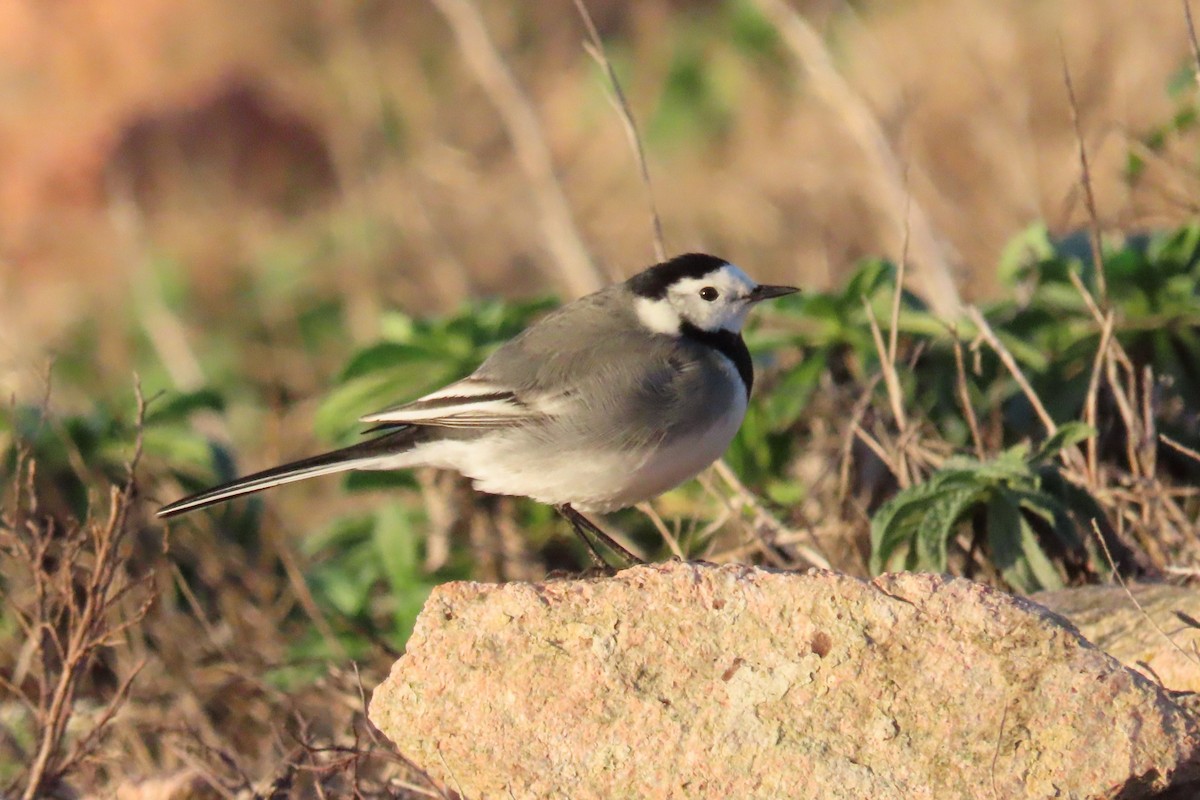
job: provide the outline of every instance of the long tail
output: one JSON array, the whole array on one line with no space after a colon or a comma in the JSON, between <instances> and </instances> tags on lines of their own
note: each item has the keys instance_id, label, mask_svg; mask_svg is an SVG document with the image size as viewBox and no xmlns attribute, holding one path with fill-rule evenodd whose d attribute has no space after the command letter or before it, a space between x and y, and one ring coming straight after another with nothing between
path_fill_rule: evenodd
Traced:
<instances>
[{"instance_id":1,"label":"long tail","mask_svg":"<svg viewBox=\"0 0 1200 800\"><path fill-rule=\"evenodd\" d=\"M181 499L159 509L156 516L166 518L280 485L323 475L370 467L410 449L421 440L421 429L413 426L404 426L403 428L371 440L255 473Z\"/></svg>"}]
</instances>

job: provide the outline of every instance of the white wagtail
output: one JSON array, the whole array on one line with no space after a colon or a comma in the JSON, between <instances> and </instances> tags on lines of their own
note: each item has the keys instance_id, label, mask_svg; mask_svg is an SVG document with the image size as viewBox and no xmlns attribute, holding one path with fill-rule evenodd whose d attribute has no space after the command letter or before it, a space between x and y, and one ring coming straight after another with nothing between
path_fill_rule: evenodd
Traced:
<instances>
[{"instance_id":1,"label":"white wagtail","mask_svg":"<svg viewBox=\"0 0 1200 800\"><path fill-rule=\"evenodd\" d=\"M752 361L740 331L750 309L760 301L796 292L794 287L759 285L733 264L710 255L686 254L649 268L631 278L574 301L547 315L497 350L471 375L411 402L363 417L376 437L354 445L259 472L166 505L157 516L167 517L286 483L347 470L385 470L426 466L457 470L483 492L528 497L555 507L594 551L586 529L632 561L637 561L580 513L606 513L652 498L697 474L723 454L743 420L753 381Z\"/></svg>"}]
</instances>

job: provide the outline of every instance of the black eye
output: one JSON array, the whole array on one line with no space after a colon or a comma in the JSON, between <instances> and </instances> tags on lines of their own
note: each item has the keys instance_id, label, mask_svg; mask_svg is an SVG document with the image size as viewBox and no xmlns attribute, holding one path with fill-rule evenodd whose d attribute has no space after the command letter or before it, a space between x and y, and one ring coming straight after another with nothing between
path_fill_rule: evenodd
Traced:
<instances>
[{"instance_id":1,"label":"black eye","mask_svg":"<svg viewBox=\"0 0 1200 800\"><path fill-rule=\"evenodd\" d=\"M710 286L705 286L699 292L699 296L706 301L711 302L715 300L719 297L719 292L714 288Z\"/></svg>"}]
</instances>

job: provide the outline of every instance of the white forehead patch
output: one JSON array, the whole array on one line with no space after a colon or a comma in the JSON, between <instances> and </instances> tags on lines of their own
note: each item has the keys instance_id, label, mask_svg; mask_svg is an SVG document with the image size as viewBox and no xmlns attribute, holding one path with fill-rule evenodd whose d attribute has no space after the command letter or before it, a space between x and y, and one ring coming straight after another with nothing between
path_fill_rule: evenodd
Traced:
<instances>
[{"instance_id":1,"label":"white forehead patch","mask_svg":"<svg viewBox=\"0 0 1200 800\"><path fill-rule=\"evenodd\" d=\"M734 264L726 264L718 273L723 279L729 281L729 283L737 285L742 291L741 293L748 293L757 286L756 282Z\"/></svg>"},{"instance_id":2,"label":"white forehead patch","mask_svg":"<svg viewBox=\"0 0 1200 800\"><path fill-rule=\"evenodd\" d=\"M635 301L635 309L640 322L649 330L656 333L675 335L679 334L682 321L680 315L667 299L655 299L639 297Z\"/></svg>"}]
</instances>

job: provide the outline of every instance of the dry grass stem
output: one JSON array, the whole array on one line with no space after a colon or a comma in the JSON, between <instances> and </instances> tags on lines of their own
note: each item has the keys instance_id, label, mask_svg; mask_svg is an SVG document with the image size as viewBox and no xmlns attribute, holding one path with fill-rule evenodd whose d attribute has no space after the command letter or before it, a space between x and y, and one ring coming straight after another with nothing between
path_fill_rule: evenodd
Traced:
<instances>
[{"instance_id":1,"label":"dry grass stem","mask_svg":"<svg viewBox=\"0 0 1200 800\"><path fill-rule=\"evenodd\" d=\"M1194 79L1200 86L1200 43L1198 39L1189 0L1181 0L1184 12L1189 42L1193 58L1194 65L1193 69L1194 75Z\"/></svg>"},{"instance_id":2,"label":"dry grass stem","mask_svg":"<svg viewBox=\"0 0 1200 800\"><path fill-rule=\"evenodd\" d=\"M664 539L675 558L685 559L686 555L680 546L677 536L671 531L650 502L641 502L635 507L649 518L656 529Z\"/></svg>"},{"instance_id":3,"label":"dry grass stem","mask_svg":"<svg viewBox=\"0 0 1200 800\"><path fill-rule=\"evenodd\" d=\"M590 40L584 48L603 70L607 79L611 93L610 99L622 122L629 144L635 155L642 183L646 192L653 232L653 243L655 258L660 262L666 259L666 250L662 224L656 202L644 147L630 106L614 70L607 56L599 33L583 0L574 0L576 8L586 28Z\"/></svg>"},{"instance_id":4,"label":"dry grass stem","mask_svg":"<svg viewBox=\"0 0 1200 800\"><path fill-rule=\"evenodd\" d=\"M1141 380L1141 400L1140 407L1141 425L1139 430L1138 453L1146 475L1153 478L1157 476L1157 419L1154 388L1155 382L1152 368L1148 364L1143 366Z\"/></svg>"},{"instance_id":5,"label":"dry grass stem","mask_svg":"<svg viewBox=\"0 0 1200 800\"><path fill-rule=\"evenodd\" d=\"M1096 277L1097 286L1102 304L1107 301L1107 283L1104 266L1100 225L1091 176L1091 171L1080 122L1078 105L1064 47L1060 38L1060 52L1064 85L1067 91L1072 124L1075 136L1080 167L1081 180L1089 222L1088 227L1092 261Z\"/></svg>"},{"instance_id":6,"label":"dry grass stem","mask_svg":"<svg viewBox=\"0 0 1200 800\"><path fill-rule=\"evenodd\" d=\"M1158 438L1173 449L1190 458L1200 464L1200 452L1186 446L1167 435L1160 433Z\"/></svg>"},{"instance_id":7,"label":"dry grass stem","mask_svg":"<svg viewBox=\"0 0 1200 800\"><path fill-rule=\"evenodd\" d=\"M134 681L146 662L135 663L120 680L97 715L77 726L72 726L88 669L102 652L120 646L128 632L146 617L153 599L152 573L133 579L124 569L135 491L134 474L142 454L142 433L146 406L139 384L135 382L137 434L122 486L110 489L107 518L64 524L39 514L33 481L35 470L28 451L19 451L9 490L13 503L0 518L0 565L9 567L10 610L25 635L31 657L26 667L13 675L25 672L37 688L32 696L14 682L8 684L32 713L33 742L26 768L7 789L24 800L47 795L69 775L91 759L119 709L126 703ZM143 599L131 606L137 592Z\"/></svg>"},{"instance_id":8,"label":"dry grass stem","mask_svg":"<svg viewBox=\"0 0 1200 800\"><path fill-rule=\"evenodd\" d=\"M870 326L873 339L880 362L880 368L883 375L893 416L899 435L891 463L895 464L895 473L898 481L903 489L912 484L905 444L909 440L903 393L895 366L884 343L877 319L866 297L862 298Z\"/></svg>"},{"instance_id":9,"label":"dry grass stem","mask_svg":"<svg viewBox=\"0 0 1200 800\"><path fill-rule=\"evenodd\" d=\"M1098 432L1098 416L1097 403L1100 380L1112 337L1115 316L1110 312L1105 317L1096 354L1094 359L1084 403L1084 422ZM1097 435L1088 438L1086 445L1086 474L1088 488L1095 489L1099 484L1098 449Z\"/></svg>"},{"instance_id":10,"label":"dry grass stem","mask_svg":"<svg viewBox=\"0 0 1200 800\"><path fill-rule=\"evenodd\" d=\"M894 283L891 311L887 358L888 362L894 367L897 355L900 316L911 233L910 221L912 196L907 186L907 171L905 171L906 189L904 212L904 224L902 244L900 257L896 264L897 271Z\"/></svg>"},{"instance_id":11,"label":"dry grass stem","mask_svg":"<svg viewBox=\"0 0 1200 800\"><path fill-rule=\"evenodd\" d=\"M1101 547L1114 576L1136 609L1166 641L1169 645L1196 666L1200 668L1200 660L1193 654L1187 652L1174 641L1142 606L1129 588L1116 565L1104 536L1100 532L1097 521L1093 519L1091 523L1092 530Z\"/></svg>"},{"instance_id":12,"label":"dry grass stem","mask_svg":"<svg viewBox=\"0 0 1200 800\"><path fill-rule=\"evenodd\" d=\"M953 347L956 369L956 384L959 402L969 427L976 458L982 461L985 457L985 449L977 418L970 395L961 344L956 327L951 333L953 340Z\"/></svg>"},{"instance_id":13,"label":"dry grass stem","mask_svg":"<svg viewBox=\"0 0 1200 800\"><path fill-rule=\"evenodd\" d=\"M738 478L722 458L712 466L715 472L730 489L739 503L750 509L754 517L753 529L758 535L760 528L765 528L775 536L790 532L789 528L769 512L760 501ZM797 554L811 565L824 569L832 569L831 565L827 558L810 545L796 545Z\"/></svg>"},{"instance_id":14,"label":"dry grass stem","mask_svg":"<svg viewBox=\"0 0 1200 800\"><path fill-rule=\"evenodd\" d=\"M471 0L433 0L434 5L449 24L464 59L500 116L519 162L530 182L537 207L536 219L541 228L544 243L556 266L549 276L572 296L582 296L598 289L606 282L606 277L593 262L574 222L569 204L556 175L550 150L534 109L492 41L479 10Z\"/></svg>"},{"instance_id":15,"label":"dry grass stem","mask_svg":"<svg viewBox=\"0 0 1200 800\"><path fill-rule=\"evenodd\" d=\"M316 601L304 577L303 571L298 563L289 543L281 541L275 549L277 555L285 571L290 586L299 604L331 651L341 660L347 660L349 655L335 633L327 617Z\"/></svg>"},{"instance_id":16,"label":"dry grass stem","mask_svg":"<svg viewBox=\"0 0 1200 800\"><path fill-rule=\"evenodd\" d=\"M852 425L853 432L881 461L896 478L898 483L903 485L906 479L899 470L899 466L895 463L887 449L869 432L862 427L860 423L856 422Z\"/></svg>"},{"instance_id":17,"label":"dry grass stem","mask_svg":"<svg viewBox=\"0 0 1200 800\"><path fill-rule=\"evenodd\" d=\"M1135 418L1134 404L1127 395L1125 390L1126 382L1122 381L1118 369L1118 360L1111 348L1105 355L1106 376L1121 419L1126 431L1125 441L1127 463L1132 474L1137 478L1144 477L1138 453L1137 439L1139 427Z\"/></svg>"},{"instance_id":18,"label":"dry grass stem","mask_svg":"<svg viewBox=\"0 0 1200 800\"><path fill-rule=\"evenodd\" d=\"M840 447L839 477L837 498L839 505L844 505L849 497L851 485L851 474L853 446L862 428L862 423L867 411L870 407L872 398L879 381L883 377L879 374L872 376L852 409Z\"/></svg>"},{"instance_id":19,"label":"dry grass stem","mask_svg":"<svg viewBox=\"0 0 1200 800\"><path fill-rule=\"evenodd\" d=\"M864 100L838 72L820 36L803 17L783 0L755 0L755 4L779 31L785 44L815 90L830 108L838 114L844 129L851 137L864 157L872 163L872 174L876 175L881 207L888 209L911 209L911 213L893 221L893 229L899 234L911 227L913 257L920 294L934 311L944 317L953 318L961 311L962 303L954 278L952 260L942 239L936 232L928 213L917 203L910 203L903 169L877 119Z\"/></svg>"},{"instance_id":20,"label":"dry grass stem","mask_svg":"<svg viewBox=\"0 0 1200 800\"><path fill-rule=\"evenodd\" d=\"M1035 412L1049 435L1054 435L1059 429L1010 352L999 339L990 325L974 305L967 308L967 313L976 326L980 334L997 355L1031 404Z\"/></svg>"},{"instance_id":21,"label":"dry grass stem","mask_svg":"<svg viewBox=\"0 0 1200 800\"><path fill-rule=\"evenodd\" d=\"M867 298L863 296L862 300L870 326L871 332L876 346L893 416L896 422L898 431L902 434L907 428L907 417L904 406L904 398L897 371L889 348L885 345L877 319Z\"/></svg>"}]
</instances>

